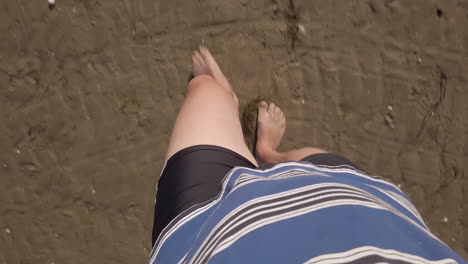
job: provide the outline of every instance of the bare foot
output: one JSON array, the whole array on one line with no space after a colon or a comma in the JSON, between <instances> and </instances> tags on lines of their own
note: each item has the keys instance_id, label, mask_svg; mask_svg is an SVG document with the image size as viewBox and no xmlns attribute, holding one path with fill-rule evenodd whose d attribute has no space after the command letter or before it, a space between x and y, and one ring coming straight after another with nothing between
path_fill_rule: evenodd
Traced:
<instances>
[{"instance_id":1,"label":"bare foot","mask_svg":"<svg viewBox=\"0 0 468 264\"><path fill-rule=\"evenodd\" d=\"M235 101L236 105L239 105L238 99L234 91L229 83L227 79L219 67L216 61L208 49L204 46L200 46L199 50L195 50L192 56L192 71L195 77L201 75L209 75L214 79L223 87L229 92L231 93Z\"/></svg>"},{"instance_id":2,"label":"bare foot","mask_svg":"<svg viewBox=\"0 0 468 264\"><path fill-rule=\"evenodd\" d=\"M219 84L228 89L232 91L232 89L227 79L219 67L216 61L208 49L204 46L200 46L199 50L195 50L192 56L192 69L194 76L204 75L208 75L214 78Z\"/></svg>"},{"instance_id":3,"label":"bare foot","mask_svg":"<svg viewBox=\"0 0 468 264\"><path fill-rule=\"evenodd\" d=\"M198 50L195 50L192 55L192 71L194 76L205 75L211 75L209 70L207 66L203 57Z\"/></svg>"},{"instance_id":4,"label":"bare foot","mask_svg":"<svg viewBox=\"0 0 468 264\"><path fill-rule=\"evenodd\" d=\"M276 149L280 143L285 131L285 125L286 121L285 117L283 113L279 107L272 103L268 105L265 101L261 101L259 105L258 110L258 120L257 143L257 151L261 159L265 161L270 162L270 157L272 153L276 153Z\"/></svg>"}]
</instances>

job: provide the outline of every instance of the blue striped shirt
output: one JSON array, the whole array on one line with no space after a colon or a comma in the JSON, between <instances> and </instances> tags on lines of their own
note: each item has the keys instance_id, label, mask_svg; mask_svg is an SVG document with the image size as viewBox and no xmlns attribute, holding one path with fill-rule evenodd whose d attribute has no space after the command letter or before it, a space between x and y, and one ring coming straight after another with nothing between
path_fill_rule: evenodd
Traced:
<instances>
[{"instance_id":1,"label":"blue striped shirt","mask_svg":"<svg viewBox=\"0 0 468 264\"><path fill-rule=\"evenodd\" d=\"M335 167L317 166L303 162L288 162L279 164L269 170L260 170L237 167L230 171L223 180L222 188L218 196L209 201L192 207L175 218L160 234L153 248L149 263L379 263L466 263L463 259L430 232L417 210L402 191L391 183L381 178L371 176L345 165Z\"/></svg>"}]
</instances>

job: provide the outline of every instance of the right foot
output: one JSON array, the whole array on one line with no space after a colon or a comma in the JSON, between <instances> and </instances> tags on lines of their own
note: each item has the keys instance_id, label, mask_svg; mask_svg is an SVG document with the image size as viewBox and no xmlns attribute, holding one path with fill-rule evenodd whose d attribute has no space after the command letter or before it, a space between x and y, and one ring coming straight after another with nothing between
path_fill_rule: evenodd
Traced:
<instances>
[{"instance_id":1,"label":"right foot","mask_svg":"<svg viewBox=\"0 0 468 264\"><path fill-rule=\"evenodd\" d=\"M265 161L270 162L270 156L275 153L277 148L280 143L285 131L285 125L286 121L283 113L279 107L272 103L268 104L264 101L261 101L258 107L258 120L257 143L257 147L256 149L261 159Z\"/></svg>"}]
</instances>

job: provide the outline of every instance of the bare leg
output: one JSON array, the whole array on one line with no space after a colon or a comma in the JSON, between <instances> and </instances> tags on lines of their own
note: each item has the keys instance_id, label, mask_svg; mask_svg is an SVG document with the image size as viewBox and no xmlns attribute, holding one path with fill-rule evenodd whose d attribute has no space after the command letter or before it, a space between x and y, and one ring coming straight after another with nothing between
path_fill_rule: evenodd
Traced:
<instances>
[{"instance_id":1,"label":"bare leg","mask_svg":"<svg viewBox=\"0 0 468 264\"><path fill-rule=\"evenodd\" d=\"M268 104L263 101L259 103L258 116L257 150L257 152L261 160L265 162L276 163L288 161L296 161L313 154L326 153L326 151L316 148L309 147L283 152L278 152L277 148L280 143L285 131L286 120L284 115L280 108L272 103Z\"/></svg>"},{"instance_id":2,"label":"bare leg","mask_svg":"<svg viewBox=\"0 0 468 264\"><path fill-rule=\"evenodd\" d=\"M244 140L238 112L238 100L232 88L207 48L201 47L199 51L195 51L192 57L192 64L193 72L196 77L189 82L187 96L177 117L171 136L166 157L167 160L178 151L191 146L204 144L220 146L231 150L245 157L255 165L258 164L246 145Z\"/></svg>"}]
</instances>

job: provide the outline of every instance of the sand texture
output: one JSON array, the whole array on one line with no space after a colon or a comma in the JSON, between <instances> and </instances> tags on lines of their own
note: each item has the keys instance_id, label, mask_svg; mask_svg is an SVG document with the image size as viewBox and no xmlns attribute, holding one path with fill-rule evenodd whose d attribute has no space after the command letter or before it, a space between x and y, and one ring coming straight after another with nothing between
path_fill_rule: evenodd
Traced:
<instances>
[{"instance_id":1,"label":"sand texture","mask_svg":"<svg viewBox=\"0 0 468 264\"><path fill-rule=\"evenodd\" d=\"M145 263L151 249L150 242L155 191L173 122L184 96L190 69L190 56L193 49L203 43L209 47L235 88L243 105L258 97L273 100L283 108L287 119L286 134L281 149L311 145L342 154L372 173L393 180L410 196L433 232L465 258L468 252L468 0L383 0L377 1L301 0L195 0L56 0L54 8L50 9L46 0L0 0L0 264L55 263Z\"/></svg>"}]
</instances>

